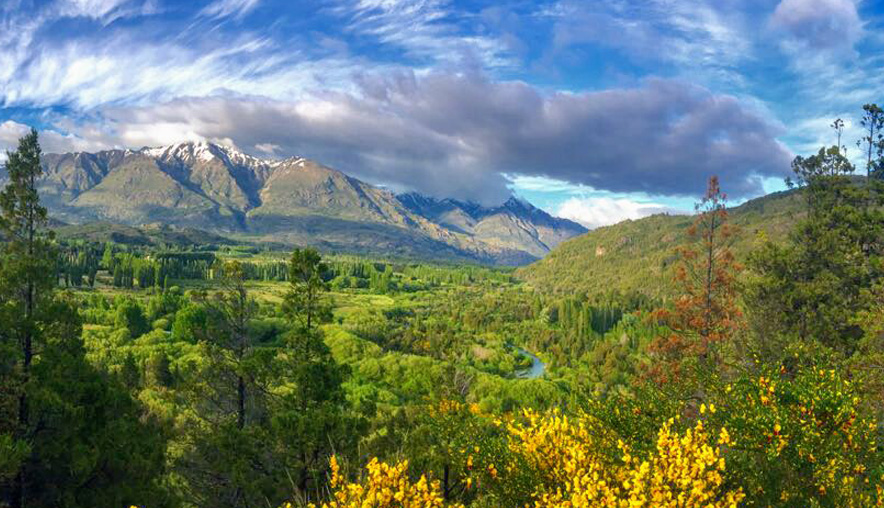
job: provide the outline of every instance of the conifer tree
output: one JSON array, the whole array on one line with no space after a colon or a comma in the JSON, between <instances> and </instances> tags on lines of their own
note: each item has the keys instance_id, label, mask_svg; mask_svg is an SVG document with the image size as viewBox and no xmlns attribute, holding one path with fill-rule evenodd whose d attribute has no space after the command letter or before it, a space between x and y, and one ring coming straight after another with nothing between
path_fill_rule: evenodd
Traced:
<instances>
[{"instance_id":1,"label":"conifer tree","mask_svg":"<svg viewBox=\"0 0 884 508\"><path fill-rule=\"evenodd\" d=\"M331 319L331 307L324 294L327 290L324 278L327 268L315 249L294 250L289 267L289 290L285 297L283 310L291 326L286 347L281 350L275 364L280 374L285 373L284 389L274 401L273 423L276 439L285 450L286 465L293 473L294 484L301 497L319 493L326 466L327 456L335 450L353 449L363 421L352 413L345 400L342 384L349 372L346 366L336 363L323 340L319 324Z\"/></svg>"},{"instance_id":2,"label":"conifer tree","mask_svg":"<svg viewBox=\"0 0 884 508\"><path fill-rule=\"evenodd\" d=\"M674 279L679 292L672 310L658 310L657 314L672 331L668 336L656 338L650 349L655 356L655 363L651 368L651 375L661 381L676 379L680 375L683 359L697 357L704 368L716 368L721 360L721 347L733 338L741 323L742 313L737 304L735 278L742 268L735 260L729 246L735 230L728 222L725 194L721 191L717 176L709 179L706 193L696 206L697 215L693 225L688 230L689 244L679 249L680 262L676 269Z\"/></svg>"},{"instance_id":3,"label":"conifer tree","mask_svg":"<svg viewBox=\"0 0 884 508\"><path fill-rule=\"evenodd\" d=\"M35 340L40 331L44 308L55 282L54 255L50 235L42 232L47 220L47 210L39 204L37 182L42 172L40 164L41 151L36 130L33 130L20 141L16 152L7 152L6 168L10 181L0 195L0 232L5 240L2 249L2 264L0 268L5 311L4 336L18 345L16 366L17 416L16 437L28 441L31 416L28 385L31 381L31 373L35 352ZM12 500L13 506L22 506L28 497L26 490L28 481L26 468L22 466L14 482Z\"/></svg>"},{"instance_id":4,"label":"conifer tree","mask_svg":"<svg viewBox=\"0 0 884 508\"><path fill-rule=\"evenodd\" d=\"M37 184L41 174L38 134L33 130L20 141L17 151L7 153L8 184L0 194L0 234L4 239L0 252L0 362L0 452L12 451L12 465L3 460L0 476L0 503L16 508L63 505L69 507L126 506L146 497L154 497L158 506L164 503L154 481L163 468L164 437L153 424L140 418L139 409L124 388L103 376L86 362L81 337L82 330L74 302L55 293L58 254L47 228L47 210L40 205Z\"/></svg>"},{"instance_id":5,"label":"conifer tree","mask_svg":"<svg viewBox=\"0 0 884 508\"><path fill-rule=\"evenodd\" d=\"M874 176L881 178L881 173L884 168L882 156L884 151L884 111L876 104L865 104L863 108L864 113L860 123L864 130L864 134L857 142L857 146L865 152L866 160L866 175L867 181Z\"/></svg>"},{"instance_id":6,"label":"conifer tree","mask_svg":"<svg viewBox=\"0 0 884 508\"><path fill-rule=\"evenodd\" d=\"M331 316L330 306L324 296L327 286L324 279L329 268L321 261L321 257L318 252L312 249L296 249L292 254L289 264L289 290L285 297L283 311L293 325L308 332L312 331L318 325L329 320Z\"/></svg>"},{"instance_id":7,"label":"conifer tree","mask_svg":"<svg viewBox=\"0 0 884 508\"><path fill-rule=\"evenodd\" d=\"M269 437L266 423L268 367L267 350L256 349L251 333L251 324L258 310L257 304L248 291L242 266L238 261L231 261L216 265L220 289L212 294L202 294L197 297L206 313L203 320L183 319L176 329L178 335L186 334L184 327L193 326L191 331L206 347L208 365L190 388L191 406L198 425L192 425L188 437L191 446L187 453L177 461L177 469L187 481L185 495L198 507L247 507L265 504L281 494L284 482L273 447L268 445Z\"/></svg>"},{"instance_id":8,"label":"conifer tree","mask_svg":"<svg viewBox=\"0 0 884 508\"><path fill-rule=\"evenodd\" d=\"M863 334L862 328L855 319L858 313L869 309L871 302L868 291L884 278L881 259L884 254L884 214L881 207L884 196L875 180L862 185L851 179L854 167L836 145L808 157L797 156L793 162L793 171L806 203L807 216L796 225L785 245L765 244L750 256L750 265L754 276L748 290L747 301L752 309L760 342L758 353L774 359L783 346L773 341L779 337L796 337L801 340L818 342L847 354L852 354ZM875 159L868 159L869 164L872 172ZM871 132L872 140L878 131L876 126Z\"/></svg>"}]
</instances>

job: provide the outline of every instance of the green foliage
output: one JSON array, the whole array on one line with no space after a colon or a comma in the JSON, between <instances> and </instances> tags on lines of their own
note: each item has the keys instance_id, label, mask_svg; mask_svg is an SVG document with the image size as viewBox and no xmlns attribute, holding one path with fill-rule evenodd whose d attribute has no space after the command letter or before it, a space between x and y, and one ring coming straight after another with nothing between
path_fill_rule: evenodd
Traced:
<instances>
[{"instance_id":1,"label":"green foliage","mask_svg":"<svg viewBox=\"0 0 884 508\"><path fill-rule=\"evenodd\" d=\"M131 337L136 338L150 331L151 327L141 305L133 299L125 299L116 306L116 312L114 320L114 326L119 329L124 328L128 330Z\"/></svg>"},{"instance_id":2,"label":"green foliage","mask_svg":"<svg viewBox=\"0 0 884 508\"><path fill-rule=\"evenodd\" d=\"M316 326L331 319L331 309L327 301L323 298L322 293L327 290L324 278L328 268L321 260L319 253L312 249L296 249L292 254L289 264L289 281L290 287L285 296L283 307L283 311L292 324L310 333Z\"/></svg>"},{"instance_id":3,"label":"green foliage","mask_svg":"<svg viewBox=\"0 0 884 508\"><path fill-rule=\"evenodd\" d=\"M0 502L12 506L126 506L146 497L155 499L159 507L165 503L156 481L163 469L164 432L151 421L141 418L141 409L115 380L87 363L81 336L81 326L74 302L55 293L57 251L45 229L47 212L40 205L35 183L40 174L40 151L35 130L20 141L18 150L8 154L9 183L0 195L0 231L5 238L0 255L0 352L4 353L0 368L0 449L3 453L2 476L10 481L0 482Z\"/></svg>"},{"instance_id":4,"label":"green foliage","mask_svg":"<svg viewBox=\"0 0 884 508\"><path fill-rule=\"evenodd\" d=\"M188 304L176 312L171 332L173 340L196 343L199 336L205 336L208 317L204 307L193 304Z\"/></svg>"},{"instance_id":5,"label":"green foliage","mask_svg":"<svg viewBox=\"0 0 884 508\"><path fill-rule=\"evenodd\" d=\"M805 340L817 340L848 355L854 351L863 332L853 319L857 313L868 309L871 304L864 291L874 285L884 277L881 239L884 234L884 194L877 181L859 185L844 175L854 170L835 146L807 159L797 157L793 166L807 201L808 216L797 224L786 245L766 244L753 254L750 265L753 269L755 277L750 286L748 302L764 325L766 336L793 335ZM762 346L767 354L778 346Z\"/></svg>"},{"instance_id":6,"label":"green foliage","mask_svg":"<svg viewBox=\"0 0 884 508\"><path fill-rule=\"evenodd\" d=\"M564 242L542 259L515 272L516 277L525 281L544 294L568 295L575 294L600 295L616 289L622 292L637 291L653 297L669 298L678 293L672 283L672 269L677 259L676 249L687 242L687 232L694 219L690 216L658 214L637 220L627 220L614 225L601 227ZM759 238L766 238L774 242L786 239L794 222L804 214L804 202L798 190L770 194L729 209L730 221L738 230L730 247L738 261L744 262L756 247Z\"/></svg>"}]
</instances>

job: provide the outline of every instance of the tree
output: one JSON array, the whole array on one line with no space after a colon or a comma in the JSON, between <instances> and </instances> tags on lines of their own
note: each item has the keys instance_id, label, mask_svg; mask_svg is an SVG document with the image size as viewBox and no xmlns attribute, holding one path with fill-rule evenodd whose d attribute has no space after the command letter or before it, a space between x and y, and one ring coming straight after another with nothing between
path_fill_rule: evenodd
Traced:
<instances>
[{"instance_id":1,"label":"tree","mask_svg":"<svg viewBox=\"0 0 884 508\"><path fill-rule=\"evenodd\" d=\"M124 328L128 329L132 337L136 338L150 331L150 325L140 304L131 298L127 298L118 304L115 317L114 324L117 329Z\"/></svg>"},{"instance_id":2,"label":"tree","mask_svg":"<svg viewBox=\"0 0 884 508\"><path fill-rule=\"evenodd\" d=\"M819 149L818 154L808 157L797 156L793 162L793 171L806 204L807 215L793 230L786 245L764 244L749 258L753 277L749 285L746 299L752 311L759 338L758 353L775 359L784 345L772 342L796 337L806 341L816 341L847 354L853 353L863 332L855 318L858 313L870 308L871 303L867 290L884 276L881 259L884 249L884 215L880 206L884 197L874 182L860 186L849 177L855 169L837 146Z\"/></svg>"},{"instance_id":3,"label":"tree","mask_svg":"<svg viewBox=\"0 0 884 508\"><path fill-rule=\"evenodd\" d=\"M651 351L663 360L652 367L653 377L663 380L678 376L682 360L690 356L697 356L706 367L716 366L720 361L720 345L731 340L740 325L742 314L736 302L735 276L743 268L736 263L729 247L734 230L728 222L725 194L721 191L717 177L709 178L707 192L696 206L697 216L687 233L691 243L679 249L680 262L675 271L675 280L680 292L671 311L659 311L658 315L673 332L667 337L659 337L651 346Z\"/></svg>"},{"instance_id":4,"label":"tree","mask_svg":"<svg viewBox=\"0 0 884 508\"><path fill-rule=\"evenodd\" d=\"M286 467L295 473L293 479L299 495L303 497L321 491L328 456L335 451L353 450L365 421L352 413L346 401L342 385L349 372L347 367L339 364L333 359L317 325L331 318L331 308L325 297L326 286L322 278L327 269L315 249L294 250L289 267L289 290L285 297L283 309L291 327L285 347L280 350L274 364L277 374L273 376L283 381L274 388L277 395L273 400L272 422L275 435L281 449L285 450Z\"/></svg>"},{"instance_id":5,"label":"tree","mask_svg":"<svg viewBox=\"0 0 884 508\"><path fill-rule=\"evenodd\" d=\"M4 475L11 477L11 482L0 481L0 501L14 508L60 505L74 507L127 505L147 497L156 498L158 506L164 504L154 482L162 469L165 436L152 422L140 419L139 408L125 390L87 364L81 338L82 331L75 303L55 293L57 250L47 229L47 210L40 205L36 184L41 174L41 154L36 130L21 138L17 151L7 153L8 184L0 194L0 234L5 240L0 248L0 375L0 445L13 453L11 463L3 462Z\"/></svg>"},{"instance_id":6,"label":"tree","mask_svg":"<svg viewBox=\"0 0 884 508\"><path fill-rule=\"evenodd\" d=\"M196 326L191 331L205 344L208 364L201 374L201 381L191 387L191 407L197 420L188 437L191 449L177 461L177 469L187 480L188 497L197 506L249 507L263 505L270 499L273 505L282 492L284 479L279 468L274 448L268 445L266 385L272 377L267 374L270 350L256 348L250 333L251 323L258 310L257 304L248 291L242 265L236 260L217 265L220 290L210 294L197 295L205 311L204 317L197 312L181 318ZM176 320L177 334L182 336L184 324Z\"/></svg>"},{"instance_id":7,"label":"tree","mask_svg":"<svg viewBox=\"0 0 884 508\"><path fill-rule=\"evenodd\" d=\"M206 337L207 313L203 307L195 304L190 304L183 307L176 312L171 332L173 340L196 343L199 337Z\"/></svg>"},{"instance_id":8,"label":"tree","mask_svg":"<svg viewBox=\"0 0 884 508\"><path fill-rule=\"evenodd\" d=\"M857 142L857 146L864 149L866 153L866 167L867 181L873 176L879 176L880 172L884 169L884 159L881 158L884 153L884 134L881 133L884 128L884 111L876 104L865 104L863 108L864 113L860 123L865 130L865 134Z\"/></svg>"},{"instance_id":9,"label":"tree","mask_svg":"<svg viewBox=\"0 0 884 508\"><path fill-rule=\"evenodd\" d=\"M842 146L842 137L845 124L841 118L836 118L830 126L835 130L837 138L837 142L836 146L838 147L839 151L846 151L846 147Z\"/></svg>"},{"instance_id":10,"label":"tree","mask_svg":"<svg viewBox=\"0 0 884 508\"><path fill-rule=\"evenodd\" d=\"M40 162L41 151L36 130L32 131L20 140L16 152L7 152L6 168L10 181L0 195L0 233L6 239L2 249L3 260L0 270L6 315L9 319L4 321L6 338L18 343L18 363L16 367L18 392L17 423L17 438L28 440L30 416L28 389L35 352L34 343L44 317L42 313L54 285L54 251L51 245L51 234L42 234L41 229L47 222L47 210L40 205L36 184L42 173ZM14 506L22 506L27 498L26 486L28 482L26 467L22 467L15 480L11 502Z\"/></svg>"},{"instance_id":11,"label":"tree","mask_svg":"<svg viewBox=\"0 0 884 508\"><path fill-rule=\"evenodd\" d=\"M120 367L119 376L121 382L127 389L132 390L138 389L141 381L141 372L138 364L134 356L131 352L128 352L125 357L123 363Z\"/></svg>"},{"instance_id":12,"label":"tree","mask_svg":"<svg viewBox=\"0 0 884 508\"><path fill-rule=\"evenodd\" d=\"M174 384L174 376L171 369L171 363L167 355L162 352L156 352L149 357L145 369L145 376L147 380L147 384L154 387L171 388Z\"/></svg>"},{"instance_id":13,"label":"tree","mask_svg":"<svg viewBox=\"0 0 884 508\"><path fill-rule=\"evenodd\" d=\"M319 253L312 249L296 249L292 254L289 264L289 290L285 297L283 310L293 325L308 331L313 330L318 324L329 321L331 317L330 306L323 295L327 288L324 278L329 268L321 260Z\"/></svg>"},{"instance_id":14,"label":"tree","mask_svg":"<svg viewBox=\"0 0 884 508\"><path fill-rule=\"evenodd\" d=\"M235 416L237 428L242 429L246 425L247 387L247 374L243 365L254 348L249 335L250 324L257 311L257 303L250 296L245 286L245 276L241 263L234 261L223 263L221 270L222 276L220 283L222 290L216 293L214 298L208 306L214 328L211 333L212 342L220 355L225 358L218 363L235 379Z\"/></svg>"}]
</instances>

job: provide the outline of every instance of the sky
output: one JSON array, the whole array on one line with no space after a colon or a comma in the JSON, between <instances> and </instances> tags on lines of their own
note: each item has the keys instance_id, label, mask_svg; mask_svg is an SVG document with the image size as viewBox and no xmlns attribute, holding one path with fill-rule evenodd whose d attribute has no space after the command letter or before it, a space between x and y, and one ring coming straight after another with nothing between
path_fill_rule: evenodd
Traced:
<instances>
[{"instance_id":1,"label":"sky","mask_svg":"<svg viewBox=\"0 0 884 508\"><path fill-rule=\"evenodd\" d=\"M844 141L855 157L862 104L884 100L884 2L873 0L211 0L1 0L0 5L0 148L12 148L31 125L40 131L44 152L61 152L143 147L201 140L230 145L253 155L270 158L304 156L397 192L412 191L494 205L516 194L553 213L595 227L655 213L689 211L713 174L734 203L782 188L793 157L836 142L830 124L840 116L846 123Z\"/></svg>"}]
</instances>

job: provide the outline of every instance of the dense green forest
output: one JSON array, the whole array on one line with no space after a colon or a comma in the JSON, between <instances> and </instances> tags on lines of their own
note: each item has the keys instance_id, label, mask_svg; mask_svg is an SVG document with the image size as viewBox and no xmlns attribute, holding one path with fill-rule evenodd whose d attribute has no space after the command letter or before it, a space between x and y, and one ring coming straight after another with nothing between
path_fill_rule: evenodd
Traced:
<instances>
[{"instance_id":1,"label":"dense green forest","mask_svg":"<svg viewBox=\"0 0 884 508\"><path fill-rule=\"evenodd\" d=\"M794 189L771 210L747 207L731 212L714 176L692 218L677 218L677 235L630 260L587 274L579 261L612 255L581 238L565 244L532 271L321 254L309 247L283 252L244 244L99 241L88 235L54 235L37 193L41 154L36 131L23 138L6 163L8 181L0 202L0 507L327 507L858 506L884 505L884 460L881 446L884 398L884 113L875 105L864 107L863 165L858 172L839 145L794 160ZM773 216L774 236L744 230ZM668 235L657 216L633 227ZM649 275L634 267L645 262L661 285L649 291ZM556 256L571 259L554 286Z\"/></svg>"}]
</instances>

